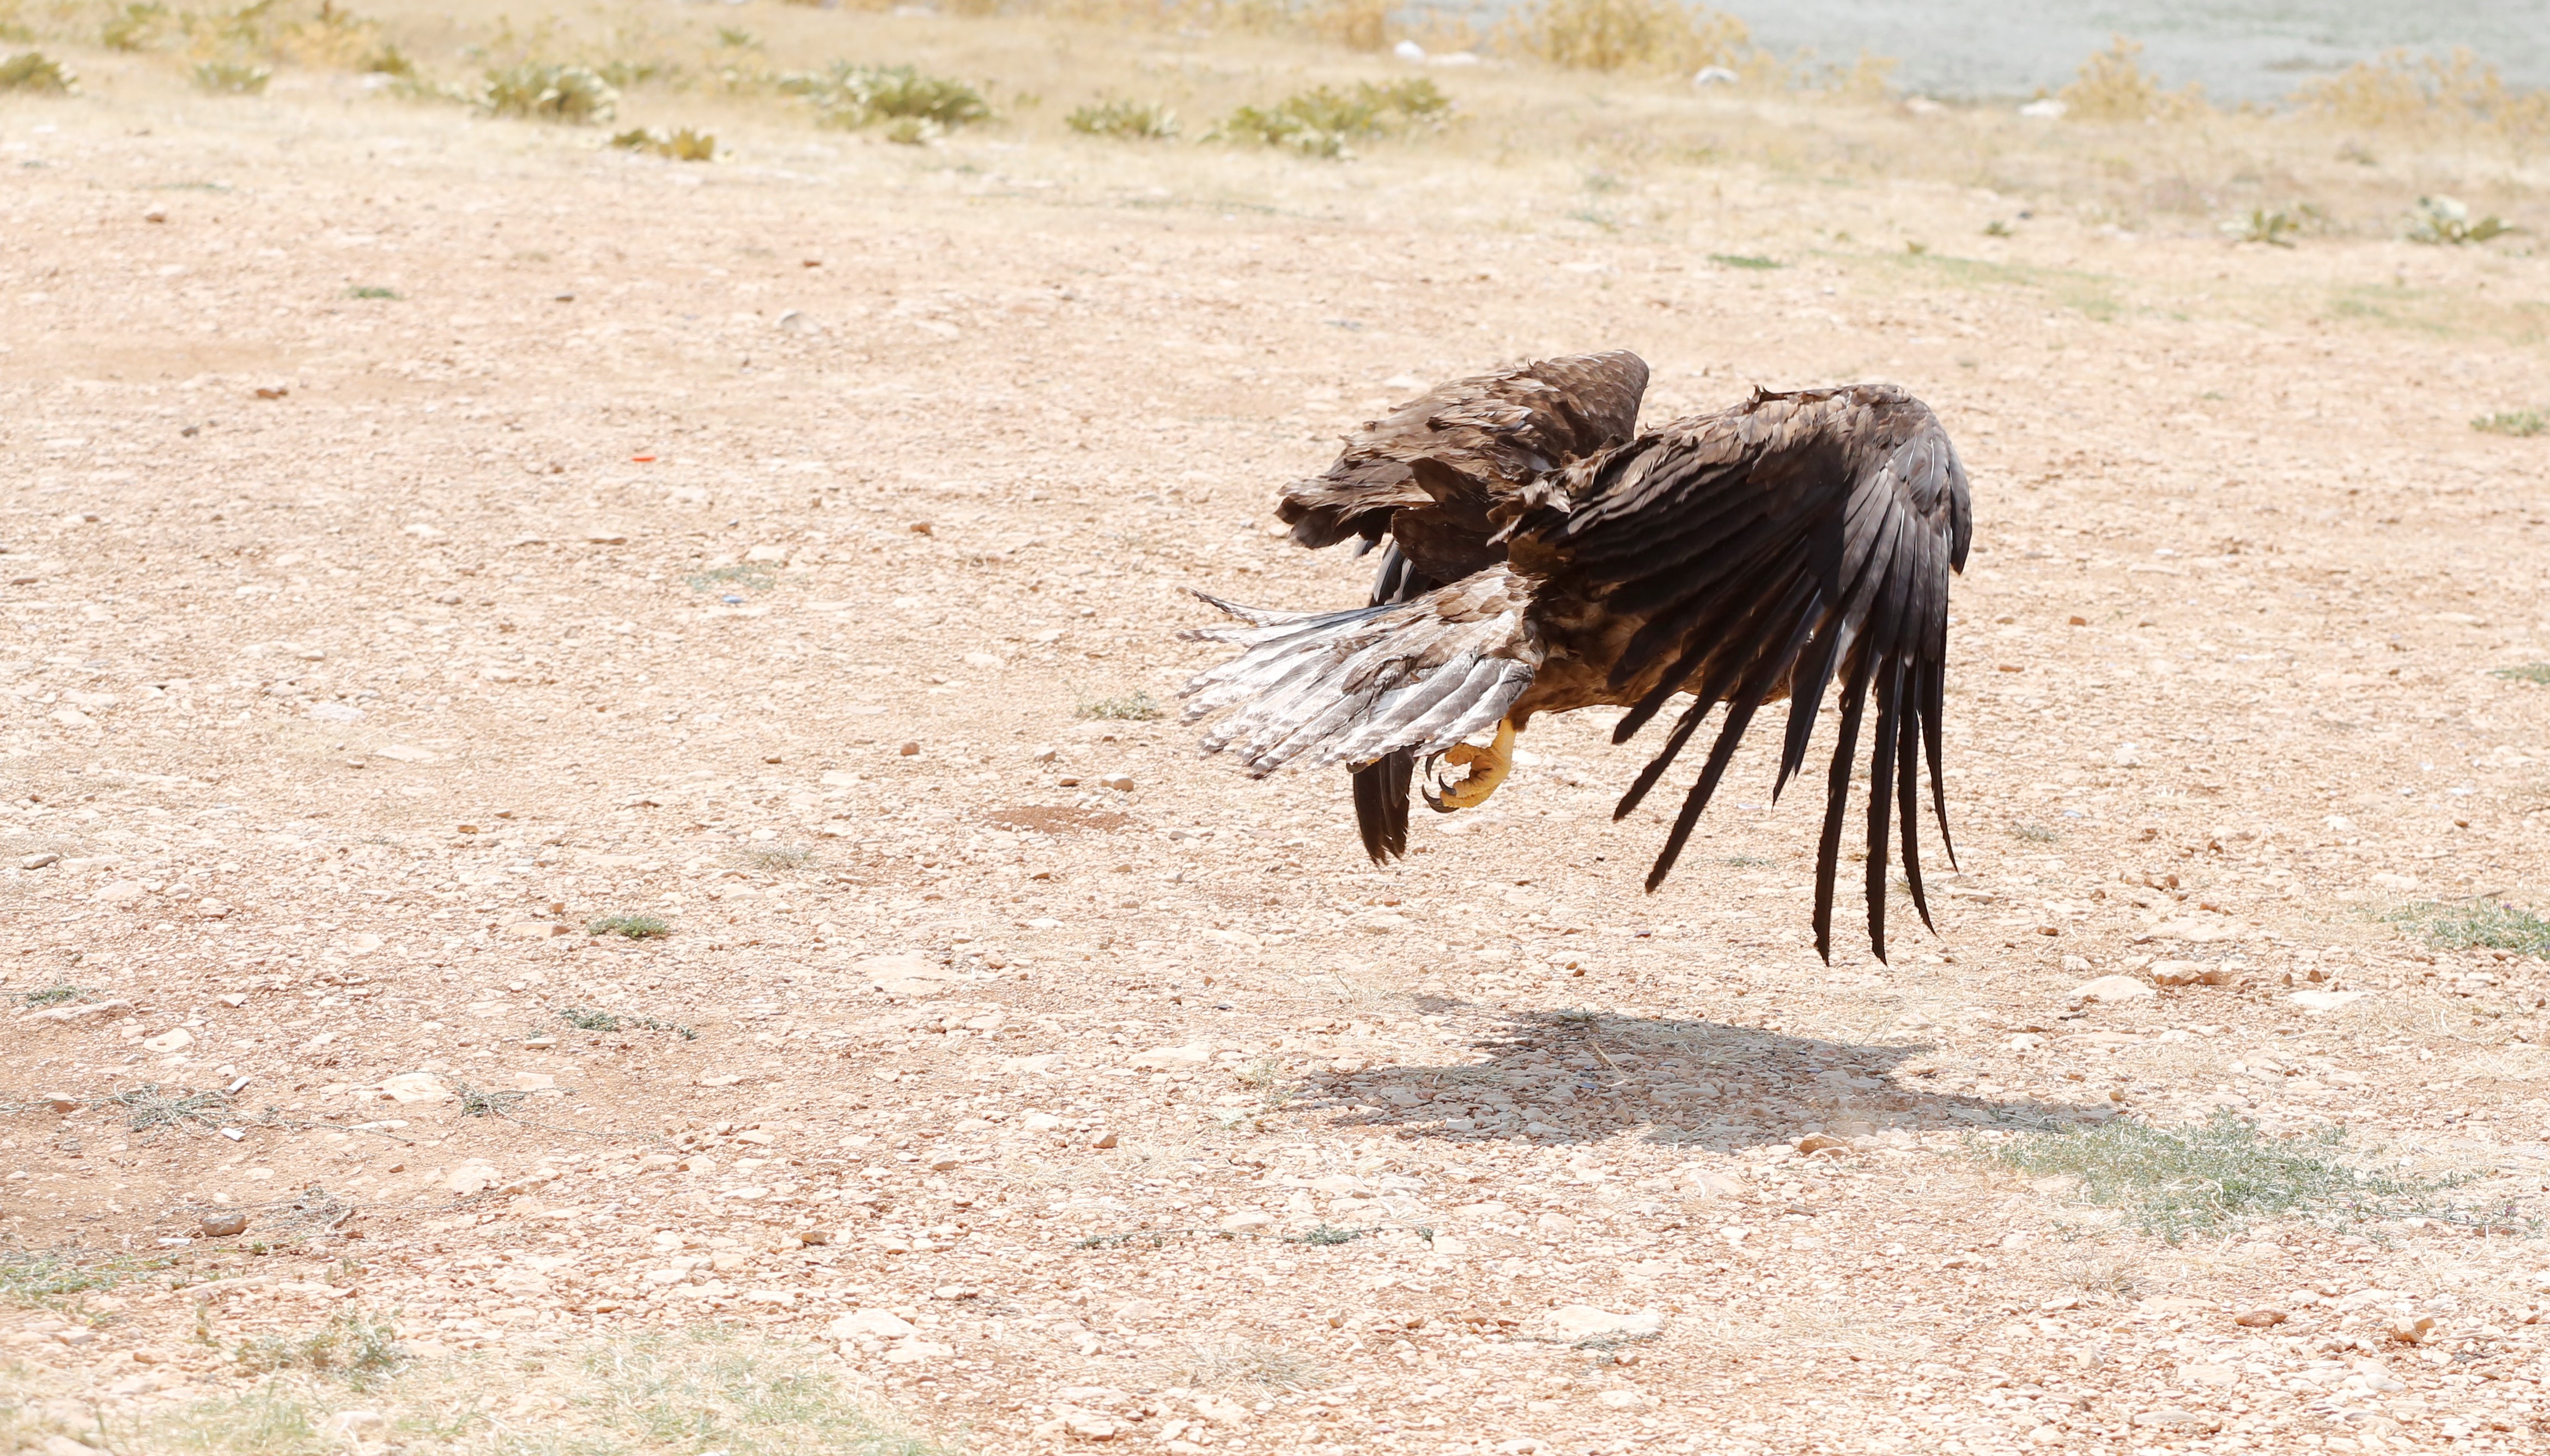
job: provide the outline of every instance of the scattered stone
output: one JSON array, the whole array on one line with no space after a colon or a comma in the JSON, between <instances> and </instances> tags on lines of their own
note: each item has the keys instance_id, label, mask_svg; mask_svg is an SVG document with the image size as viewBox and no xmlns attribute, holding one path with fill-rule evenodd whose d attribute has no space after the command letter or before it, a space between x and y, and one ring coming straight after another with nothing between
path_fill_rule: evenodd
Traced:
<instances>
[{"instance_id":1,"label":"scattered stone","mask_svg":"<svg viewBox=\"0 0 2550 1456\"><path fill-rule=\"evenodd\" d=\"M1595 1397L1597 1404L1613 1409L1629 1409L1637 1407L1644 1404L1643 1399L1636 1391L1624 1389L1610 1389L1599 1392Z\"/></svg>"},{"instance_id":2,"label":"scattered stone","mask_svg":"<svg viewBox=\"0 0 2550 1456\"><path fill-rule=\"evenodd\" d=\"M81 1105L79 1100L66 1094L55 1093L47 1096L41 1099L48 1110L57 1114L67 1114L78 1110Z\"/></svg>"},{"instance_id":3,"label":"scattered stone","mask_svg":"<svg viewBox=\"0 0 2550 1456\"><path fill-rule=\"evenodd\" d=\"M143 899L147 893L140 883L132 881L116 881L97 891L92 898L98 903L108 905L130 905Z\"/></svg>"},{"instance_id":4,"label":"scattered stone","mask_svg":"<svg viewBox=\"0 0 2550 1456\"><path fill-rule=\"evenodd\" d=\"M219 898L206 897L195 902L195 911L200 918L216 920L224 919L233 913L234 907Z\"/></svg>"},{"instance_id":5,"label":"scattered stone","mask_svg":"<svg viewBox=\"0 0 2550 1456\"><path fill-rule=\"evenodd\" d=\"M1232 1231L1243 1231L1263 1228L1271 1225L1275 1221L1271 1214L1258 1212L1241 1212L1225 1215L1219 1222L1223 1229Z\"/></svg>"},{"instance_id":6,"label":"scattered stone","mask_svg":"<svg viewBox=\"0 0 2550 1456\"><path fill-rule=\"evenodd\" d=\"M144 1048L152 1052L164 1054L177 1052L193 1045L195 1040L192 1032L181 1027L171 1029L161 1034L145 1038L141 1043Z\"/></svg>"},{"instance_id":7,"label":"scattered stone","mask_svg":"<svg viewBox=\"0 0 2550 1456\"><path fill-rule=\"evenodd\" d=\"M446 1177L445 1186L451 1193L464 1197L480 1193L498 1184L502 1177L495 1168L481 1159L474 1158L464 1162Z\"/></svg>"},{"instance_id":8,"label":"scattered stone","mask_svg":"<svg viewBox=\"0 0 2550 1456\"><path fill-rule=\"evenodd\" d=\"M1544 1321L1550 1332L1558 1338L1571 1341L1606 1336L1646 1336L1658 1334L1662 1328L1662 1315L1653 1310L1631 1313L1618 1313L1587 1305L1570 1305L1550 1311Z\"/></svg>"},{"instance_id":9,"label":"scattered stone","mask_svg":"<svg viewBox=\"0 0 2550 1456\"><path fill-rule=\"evenodd\" d=\"M205 1214L200 1218L199 1229L203 1236L217 1238L235 1236L246 1230L249 1220L245 1213L234 1211L223 1211Z\"/></svg>"},{"instance_id":10,"label":"scattered stone","mask_svg":"<svg viewBox=\"0 0 2550 1456\"><path fill-rule=\"evenodd\" d=\"M898 747L898 754L905 757L918 756L922 750L919 741L905 741Z\"/></svg>"},{"instance_id":11,"label":"scattered stone","mask_svg":"<svg viewBox=\"0 0 2550 1456\"><path fill-rule=\"evenodd\" d=\"M2157 993L2151 985L2134 977L2125 975L2109 975L2094 979L2075 988L2071 996L2077 1001L2116 1004L2155 997Z\"/></svg>"},{"instance_id":12,"label":"scattered stone","mask_svg":"<svg viewBox=\"0 0 2550 1456\"><path fill-rule=\"evenodd\" d=\"M2371 992L2356 990L2342 991L2305 991L2292 994L2287 1000L2310 1012L2326 1012L2335 1010L2370 996Z\"/></svg>"},{"instance_id":13,"label":"scattered stone","mask_svg":"<svg viewBox=\"0 0 2550 1456\"><path fill-rule=\"evenodd\" d=\"M853 964L850 970L875 990L896 998L915 999L943 993L956 979L956 972L950 967L938 964L920 950L864 957Z\"/></svg>"},{"instance_id":14,"label":"scattered stone","mask_svg":"<svg viewBox=\"0 0 2550 1456\"><path fill-rule=\"evenodd\" d=\"M826 1328L826 1337L835 1341L855 1340L861 1338L903 1338L918 1334L917 1327L888 1310L876 1309L863 1309L834 1317Z\"/></svg>"},{"instance_id":15,"label":"scattered stone","mask_svg":"<svg viewBox=\"0 0 2550 1456\"><path fill-rule=\"evenodd\" d=\"M1092 1134L1087 1145L1094 1149L1113 1149L1119 1145L1119 1136L1114 1130L1101 1130Z\"/></svg>"},{"instance_id":16,"label":"scattered stone","mask_svg":"<svg viewBox=\"0 0 2550 1456\"><path fill-rule=\"evenodd\" d=\"M1134 787L1134 780L1128 775L1119 774L1101 776L1099 781L1102 786L1114 791L1130 793Z\"/></svg>"},{"instance_id":17,"label":"scattered stone","mask_svg":"<svg viewBox=\"0 0 2550 1456\"><path fill-rule=\"evenodd\" d=\"M383 1080L377 1091L383 1098L403 1105L448 1099L455 1095L434 1074L423 1071L397 1074Z\"/></svg>"},{"instance_id":18,"label":"scattered stone","mask_svg":"<svg viewBox=\"0 0 2550 1456\"><path fill-rule=\"evenodd\" d=\"M810 1228L796 1231L794 1235L801 1245L814 1246L822 1246L831 1244L833 1236L830 1230Z\"/></svg>"},{"instance_id":19,"label":"scattered stone","mask_svg":"<svg viewBox=\"0 0 2550 1456\"><path fill-rule=\"evenodd\" d=\"M2413 1344L2422 1343L2432 1338L2437 1328L2437 1321L2430 1315L2404 1316L2391 1320L2386 1327L2386 1336L2393 1341Z\"/></svg>"},{"instance_id":20,"label":"scattered stone","mask_svg":"<svg viewBox=\"0 0 2550 1456\"><path fill-rule=\"evenodd\" d=\"M524 938L545 939L570 934L572 929L561 922L527 920L514 922L507 927L507 933Z\"/></svg>"},{"instance_id":21,"label":"scattered stone","mask_svg":"<svg viewBox=\"0 0 2550 1456\"><path fill-rule=\"evenodd\" d=\"M1812 1155L1822 1153L1846 1153L1851 1145L1844 1139L1824 1133L1815 1133L1798 1139L1794 1146L1799 1152Z\"/></svg>"},{"instance_id":22,"label":"scattered stone","mask_svg":"<svg viewBox=\"0 0 2550 1456\"><path fill-rule=\"evenodd\" d=\"M2235 1316L2234 1323L2243 1327L2261 1328L2270 1327L2287 1322L2290 1316L2284 1310L2263 1307L2246 1310Z\"/></svg>"},{"instance_id":23,"label":"scattered stone","mask_svg":"<svg viewBox=\"0 0 2550 1456\"><path fill-rule=\"evenodd\" d=\"M53 852L41 852L23 856L18 863L22 870L34 870L51 866L59 862L60 856Z\"/></svg>"},{"instance_id":24,"label":"scattered stone","mask_svg":"<svg viewBox=\"0 0 2550 1456\"><path fill-rule=\"evenodd\" d=\"M1055 1130L1062 1126L1063 1119L1055 1115L1038 1113L1029 1115L1022 1119L1022 1125L1025 1130L1035 1132Z\"/></svg>"}]
</instances>

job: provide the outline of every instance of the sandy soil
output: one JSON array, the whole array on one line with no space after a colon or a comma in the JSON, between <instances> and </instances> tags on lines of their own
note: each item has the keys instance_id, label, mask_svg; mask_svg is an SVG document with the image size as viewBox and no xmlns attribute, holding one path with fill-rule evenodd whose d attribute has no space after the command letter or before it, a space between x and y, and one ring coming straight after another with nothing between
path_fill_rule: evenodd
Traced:
<instances>
[{"instance_id":1,"label":"sandy soil","mask_svg":"<svg viewBox=\"0 0 2550 1456\"><path fill-rule=\"evenodd\" d=\"M599 138L365 99L348 79L240 101L107 96L0 106L0 989L22 1002L0 1032L0 1213L12 1248L131 1270L124 1284L0 1310L22 1440L224 1401L249 1382L229 1350L367 1309L431 1363L719 1323L811 1353L912 1428L987 1454L1114 1443L1252 1451L2527 1450L2543 1440L2544 967L2501 951L2428 949L2379 914L2484 894L2539 907L2550 828L2550 688L2491 672L2546 658L2544 441L2474 433L2472 414L2543 403L2538 255L2335 239L2288 252L2040 216L1986 239L2011 202L1945 183L1821 183L1732 167L1670 183L1687 223L1620 234L1461 214L1497 167L1411 151L1352 164L1040 142L909 148L736 121L734 161L691 167L601 149ZM1642 350L1657 418L1772 386L1889 377L1939 409L1975 469L1979 543L1956 597L1947 764L1962 871L1888 967L1808 945L1812 804L1767 807L1767 759L1751 752L1664 891L1637 889L1662 824L1608 811L1642 755L1584 720L1535 726L1520 772L1483 811L1422 822L1404 866L1361 863L1341 775L1247 782L1171 722L1089 716L1173 696L1202 661L1191 585L1287 608L1356 600L1364 565L1298 551L1269 527L1273 487L1325 461L1339 431L1425 380L1546 350ZM2419 1219L2270 1218L2174 1244L1992 1154L2027 1128L2127 1117L2175 1127L2224 1108L2282 1134L2342 1123L2389 1164L2467 1179ZM2114 1002L2075 994L2102 976L2185 982ZM135 1115L211 1088L195 1118L132 1131ZM583 934L610 915L660 917L661 939Z\"/></svg>"}]
</instances>

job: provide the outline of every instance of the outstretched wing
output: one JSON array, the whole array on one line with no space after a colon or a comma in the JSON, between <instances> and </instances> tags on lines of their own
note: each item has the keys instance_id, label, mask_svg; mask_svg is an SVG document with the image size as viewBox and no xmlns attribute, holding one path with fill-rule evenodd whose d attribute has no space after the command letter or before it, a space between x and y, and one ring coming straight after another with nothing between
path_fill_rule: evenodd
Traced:
<instances>
[{"instance_id":1,"label":"outstretched wing","mask_svg":"<svg viewBox=\"0 0 2550 1456\"><path fill-rule=\"evenodd\" d=\"M1841 681L1840 718L1819 846L1814 922L1818 950L1828 960L1836 862L1861 724L1873 698L1877 720L1869 759L1866 887L1872 948L1883 961L1890 813L1899 809L1905 871L1917 911L1929 922L1915 843L1917 745L1927 749L1934 811L1953 865L1940 783L1940 736L1949 574L1962 569L1972 532L1966 472L1934 415L1911 395L1888 386L1759 396L1734 410L1657 431L1570 472L1566 497L1520 510L1511 530L1514 566L1548 579L1537 592L1552 639L1597 640L1609 658L1610 688L1639 695L1614 735L1624 742L1682 690L1696 697L1618 805L1616 818L1634 810L1718 703L1727 705L1716 738L1646 882L1651 891L1668 874L1759 706L1785 695L1792 699L1776 792L1803 767L1810 734L1829 684Z\"/></svg>"},{"instance_id":2,"label":"outstretched wing","mask_svg":"<svg viewBox=\"0 0 2550 1456\"><path fill-rule=\"evenodd\" d=\"M1546 359L1438 386L1349 437L1339 458L1322 475L1298 482L1283 493L1277 512L1300 543L1317 549L1356 535L1373 542L1392 530L1392 515L1404 508L1436 506L1460 519L1442 525L1466 528L1467 545L1484 551L1491 531L1486 514L1490 501L1520 488L1536 476L1624 441L1633 435L1649 369L1634 353L1618 350ZM1485 560L1454 567L1424 557L1413 552L1442 580L1467 575Z\"/></svg>"},{"instance_id":3,"label":"outstretched wing","mask_svg":"<svg viewBox=\"0 0 2550 1456\"><path fill-rule=\"evenodd\" d=\"M1208 752L1234 749L1252 774L1262 776L1296 760L1306 767L1366 763L1399 751L1435 753L1499 721L1532 681L1543 652L1526 619L1530 586L1500 566L1405 601L1339 612L1299 614L1265 612L1203 596L1243 625L1187 631L1185 637L1240 644L1241 654L1194 678L1184 690L1189 721L1234 709L1201 743Z\"/></svg>"}]
</instances>

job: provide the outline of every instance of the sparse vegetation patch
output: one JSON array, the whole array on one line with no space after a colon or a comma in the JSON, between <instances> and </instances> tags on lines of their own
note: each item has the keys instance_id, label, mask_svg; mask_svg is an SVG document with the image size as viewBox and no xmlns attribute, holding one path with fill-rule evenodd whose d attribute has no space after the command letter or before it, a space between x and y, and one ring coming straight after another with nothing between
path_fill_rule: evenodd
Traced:
<instances>
[{"instance_id":1,"label":"sparse vegetation patch","mask_svg":"<svg viewBox=\"0 0 2550 1456\"><path fill-rule=\"evenodd\" d=\"M2343 1157L2348 1134L2338 1126L2292 1140L2266 1137L2257 1125L2226 1112L2200 1125L2170 1130L2123 1118L2098 1126L2051 1129L2021 1136L1995 1150L1994 1157L2031 1178L2069 1176L2078 1180L2076 1198L2124 1211L2145 1230L2175 1242L2188 1234L2225 1232L2255 1218L2302 1213L2341 1221L2412 1212L2438 1184L2409 1182L2364 1171Z\"/></svg>"},{"instance_id":2,"label":"sparse vegetation patch","mask_svg":"<svg viewBox=\"0 0 2550 1456\"><path fill-rule=\"evenodd\" d=\"M1081 703L1077 715L1084 719L1126 721L1151 721L1164 717L1166 710L1145 692L1137 691L1129 695L1113 696Z\"/></svg>"},{"instance_id":3,"label":"sparse vegetation patch","mask_svg":"<svg viewBox=\"0 0 2550 1456\"><path fill-rule=\"evenodd\" d=\"M585 925L586 933L594 935L617 935L632 939L641 939L665 936L671 932L667 922L653 916L618 914L594 919Z\"/></svg>"},{"instance_id":4,"label":"sparse vegetation patch","mask_svg":"<svg viewBox=\"0 0 2550 1456\"><path fill-rule=\"evenodd\" d=\"M2450 949L2490 948L2505 950L2550 959L2550 921L2527 909L2492 901L2452 903L2419 902L2388 913L2381 918L2433 946Z\"/></svg>"},{"instance_id":5,"label":"sparse vegetation patch","mask_svg":"<svg viewBox=\"0 0 2550 1456\"><path fill-rule=\"evenodd\" d=\"M2479 432L2525 437L2538 436L2550 429L2550 418L2535 409L2509 412L2497 412L2473 418L2471 428Z\"/></svg>"}]
</instances>

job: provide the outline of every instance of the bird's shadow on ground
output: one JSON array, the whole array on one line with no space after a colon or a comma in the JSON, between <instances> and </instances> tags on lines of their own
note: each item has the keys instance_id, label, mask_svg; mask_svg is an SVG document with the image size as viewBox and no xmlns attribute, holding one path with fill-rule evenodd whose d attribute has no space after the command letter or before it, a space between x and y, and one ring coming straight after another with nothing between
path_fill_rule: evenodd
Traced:
<instances>
[{"instance_id":1,"label":"bird's shadow on ground","mask_svg":"<svg viewBox=\"0 0 2550 1456\"><path fill-rule=\"evenodd\" d=\"M1503 1025L1469 1039L1485 1061L1442 1065L1374 1065L1352 1072L1321 1071L1307 1081L1300 1106L1338 1110L1337 1127L1391 1128L1403 1135L1461 1141L1513 1140L1555 1145L1591 1144L1638 1130L1650 1141L1727 1152L1795 1140L1816 1131L1847 1138L2089 1120L2103 1115L2088 1107L2022 1100L1999 1101L1922 1086L1932 1047L1919 1043L1858 1044L1699 1019L1667 1019L1595 1013L1500 1013ZM1437 999L1422 1010L1456 1016L1480 1008Z\"/></svg>"}]
</instances>

